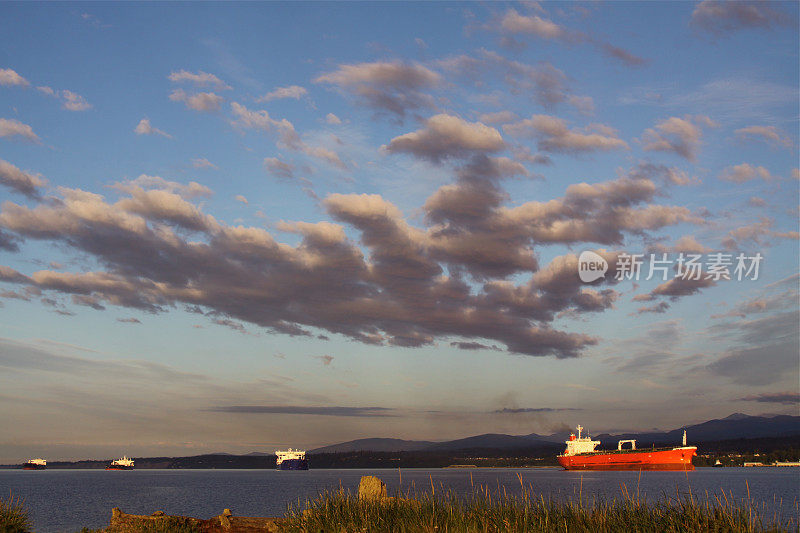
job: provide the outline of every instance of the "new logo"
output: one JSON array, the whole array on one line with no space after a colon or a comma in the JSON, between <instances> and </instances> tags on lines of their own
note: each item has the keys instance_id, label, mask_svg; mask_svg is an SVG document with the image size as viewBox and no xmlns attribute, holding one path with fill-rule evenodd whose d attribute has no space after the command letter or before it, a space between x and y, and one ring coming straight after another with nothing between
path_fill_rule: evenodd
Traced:
<instances>
[{"instance_id":1,"label":"new logo","mask_svg":"<svg viewBox=\"0 0 800 533\"><path fill-rule=\"evenodd\" d=\"M589 283L604 277L608 269L608 263L602 256L592 251L587 250L581 253L578 260L578 273L582 282Z\"/></svg>"}]
</instances>

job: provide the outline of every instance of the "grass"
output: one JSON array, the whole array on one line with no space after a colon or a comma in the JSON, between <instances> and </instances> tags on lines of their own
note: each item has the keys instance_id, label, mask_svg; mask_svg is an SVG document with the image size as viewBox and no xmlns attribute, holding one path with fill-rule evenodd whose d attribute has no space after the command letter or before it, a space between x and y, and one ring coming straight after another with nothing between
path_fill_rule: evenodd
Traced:
<instances>
[{"instance_id":1,"label":"grass","mask_svg":"<svg viewBox=\"0 0 800 533\"><path fill-rule=\"evenodd\" d=\"M22 501L11 496L7 500L0 499L0 533L28 533L32 531L32 527L30 519Z\"/></svg>"},{"instance_id":2,"label":"grass","mask_svg":"<svg viewBox=\"0 0 800 533\"><path fill-rule=\"evenodd\" d=\"M362 500L347 491L327 492L301 506L290 507L286 516L286 531L299 532L476 532L748 532L797 531L796 518L779 526L763 523L753 504L747 500L736 502L726 496L708 496L701 501L692 496L663 497L660 501L650 502L623 489L619 498L610 501L594 500L589 503L579 501L559 501L536 494L524 487L521 494L495 496L486 489L475 490L471 495L463 497L450 490L425 493L413 498L403 497L384 500Z\"/></svg>"}]
</instances>

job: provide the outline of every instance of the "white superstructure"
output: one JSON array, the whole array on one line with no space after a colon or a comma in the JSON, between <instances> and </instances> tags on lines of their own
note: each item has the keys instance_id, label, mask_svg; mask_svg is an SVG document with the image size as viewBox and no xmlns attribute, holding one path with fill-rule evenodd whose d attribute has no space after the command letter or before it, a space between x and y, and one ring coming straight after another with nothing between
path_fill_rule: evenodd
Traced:
<instances>
[{"instance_id":1,"label":"white superstructure","mask_svg":"<svg viewBox=\"0 0 800 533\"><path fill-rule=\"evenodd\" d=\"M113 467L115 466L120 467L133 467L134 465L134 461L126 456L123 456L123 458L111 461L111 466Z\"/></svg>"},{"instance_id":2,"label":"white superstructure","mask_svg":"<svg viewBox=\"0 0 800 533\"><path fill-rule=\"evenodd\" d=\"M578 424L577 429L578 433L577 438L574 433L571 434L569 439L566 443L567 447L563 455L568 456L572 456L584 453L589 453L594 452L597 447L601 444L601 442L592 440L589 436L583 437L581 433L584 428Z\"/></svg>"},{"instance_id":3,"label":"white superstructure","mask_svg":"<svg viewBox=\"0 0 800 533\"><path fill-rule=\"evenodd\" d=\"M303 450L297 450L290 448L286 451L282 451L276 450L275 453L277 458L275 463L279 466L283 461L288 460L304 460L306 452Z\"/></svg>"}]
</instances>

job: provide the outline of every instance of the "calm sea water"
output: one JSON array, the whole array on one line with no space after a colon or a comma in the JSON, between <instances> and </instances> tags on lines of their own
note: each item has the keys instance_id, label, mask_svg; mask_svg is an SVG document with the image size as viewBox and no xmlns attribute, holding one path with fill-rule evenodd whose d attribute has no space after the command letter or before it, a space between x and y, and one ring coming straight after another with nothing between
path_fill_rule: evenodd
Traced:
<instances>
[{"instance_id":1,"label":"calm sea water","mask_svg":"<svg viewBox=\"0 0 800 533\"><path fill-rule=\"evenodd\" d=\"M32 515L35 529L38 533L75 532L83 527L98 528L108 525L112 507L118 507L127 513L150 514L157 510L172 514L208 518L219 514L227 507L239 516L278 516L285 513L287 505L313 497L323 490L341 487L356 491L361 475L376 475L386 482L391 492L413 486L417 492L430 491L432 482L437 491L443 486L465 494L481 484L495 490L504 486L509 493L519 491L519 475L526 486L530 484L537 493L558 498L577 498L580 491L585 501L600 497L610 498L620 497L623 484L631 493L637 490L651 500L666 496L675 497L675 493L701 495L724 492L738 499L746 498L748 487L752 499L763 503L765 514L797 519L800 496L800 468L701 468L689 473L669 472L597 472L569 472L558 469L482 469L326 470L293 471L283 472L268 470L145 470L123 471L86 470L52 470L40 471L0 470L0 496L11 494L24 500Z\"/></svg>"}]
</instances>

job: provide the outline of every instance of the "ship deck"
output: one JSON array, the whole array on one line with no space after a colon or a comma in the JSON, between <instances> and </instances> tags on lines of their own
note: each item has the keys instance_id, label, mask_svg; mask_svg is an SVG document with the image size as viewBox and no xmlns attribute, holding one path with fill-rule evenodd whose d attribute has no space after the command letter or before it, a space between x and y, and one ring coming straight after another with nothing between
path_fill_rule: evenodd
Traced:
<instances>
[{"instance_id":1,"label":"ship deck","mask_svg":"<svg viewBox=\"0 0 800 533\"><path fill-rule=\"evenodd\" d=\"M683 449L697 449L697 446L674 446L672 447L661 447L641 448L617 450L598 450L591 452L579 453L574 456L591 456L600 455L623 454L648 453L668 451Z\"/></svg>"}]
</instances>

